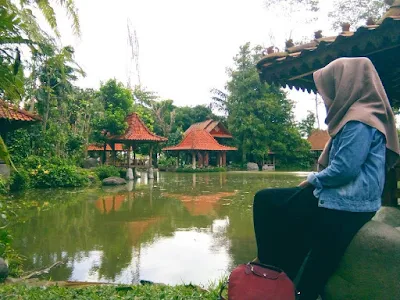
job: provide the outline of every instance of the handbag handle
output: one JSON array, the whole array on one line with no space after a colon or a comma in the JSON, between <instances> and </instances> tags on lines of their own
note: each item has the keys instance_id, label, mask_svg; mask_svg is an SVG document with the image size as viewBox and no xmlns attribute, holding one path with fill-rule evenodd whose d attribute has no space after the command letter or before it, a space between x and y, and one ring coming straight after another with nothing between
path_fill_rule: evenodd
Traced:
<instances>
[{"instance_id":1,"label":"handbag handle","mask_svg":"<svg viewBox=\"0 0 400 300\"><path fill-rule=\"evenodd\" d=\"M256 262L250 262L246 264L246 265L250 267L251 272L255 275L260 276L260 274L256 273L253 268L253 265L258 266L275 271L281 273L283 272L283 270L277 267ZM219 292L219 296L218 300L227 300L222 295L223 292L226 288L229 283L229 281L226 281L221 287Z\"/></svg>"}]
</instances>

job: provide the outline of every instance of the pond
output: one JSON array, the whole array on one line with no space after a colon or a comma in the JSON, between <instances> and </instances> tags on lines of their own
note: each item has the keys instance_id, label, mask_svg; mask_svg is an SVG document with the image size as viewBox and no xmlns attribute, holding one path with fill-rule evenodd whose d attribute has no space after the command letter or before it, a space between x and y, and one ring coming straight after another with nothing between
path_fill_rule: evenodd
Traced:
<instances>
[{"instance_id":1,"label":"pond","mask_svg":"<svg viewBox=\"0 0 400 300\"><path fill-rule=\"evenodd\" d=\"M136 182L123 187L81 190L52 190L34 191L15 197L38 201L43 207L43 203L56 204L50 209L30 212L31 216L13 228L16 249L27 258L23 267L27 270L38 270L49 266L58 260L66 263L52 270L48 277L54 280L64 280L127 283L137 283L142 280L172 284L190 283L204 285L217 281L231 270L236 265L254 259L256 252L252 220L252 200L255 192L263 188L295 186L305 178L306 173L254 172L229 172L227 173L200 173L194 174L158 173L158 180L147 181L145 174Z\"/></svg>"}]
</instances>

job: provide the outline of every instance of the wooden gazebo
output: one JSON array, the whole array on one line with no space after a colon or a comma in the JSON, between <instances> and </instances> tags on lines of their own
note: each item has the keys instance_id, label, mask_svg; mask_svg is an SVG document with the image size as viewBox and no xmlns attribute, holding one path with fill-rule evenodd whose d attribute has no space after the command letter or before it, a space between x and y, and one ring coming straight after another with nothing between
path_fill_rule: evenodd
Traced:
<instances>
[{"instance_id":1,"label":"wooden gazebo","mask_svg":"<svg viewBox=\"0 0 400 300\"><path fill-rule=\"evenodd\" d=\"M221 122L216 120L210 119L205 121L193 124L185 131L184 135L188 135L191 131L196 130L204 130L210 134L213 138L218 139L231 139L233 138L231 134Z\"/></svg>"},{"instance_id":2,"label":"wooden gazebo","mask_svg":"<svg viewBox=\"0 0 400 300\"><path fill-rule=\"evenodd\" d=\"M306 44L287 48L284 52L273 53L273 47L268 48L263 58L257 63L260 79L268 83L310 92L317 92L313 79L313 72L325 66L332 61L340 57L368 57L374 64L382 81L392 106L400 109L400 61L399 57L400 49L400 0L396 0L381 20L374 24L369 20L368 25L359 28L354 32L350 32L350 24L343 24L342 32L338 36L328 37L321 37L318 31L314 40ZM385 193L383 203L387 205L398 205L396 172L394 169L386 180Z\"/></svg>"},{"instance_id":3,"label":"wooden gazebo","mask_svg":"<svg viewBox=\"0 0 400 300\"><path fill-rule=\"evenodd\" d=\"M14 130L28 126L41 121L41 118L24 110L9 104L2 100L0 100L0 136L4 141L4 143L8 133ZM0 175L9 176L10 174L10 168L4 162L0 160Z\"/></svg>"},{"instance_id":4,"label":"wooden gazebo","mask_svg":"<svg viewBox=\"0 0 400 300\"><path fill-rule=\"evenodd\" d=\"M178 164L179 166L179 153L182 152L190 153L192 156L192 166L194 170L197 167L208 167L209 165L210 152L217 152L217 166L226 166L226 151L236 151L237 148L226 146L219 144L207 130L201 129L193 129L187 133L179 144L175 146L163 148L162 151L172 151L177 152Z\"/></svg>"},{"instance_id":5,"label":"wooden gazebo","mask_svg":"<svg viewBox=\"0 0 400 300\"><path fill-rule=\"evenodd\" d=\"M0 133L3 138L5 138L8 132L21 128L28 126L41 121L40 117L29 112L23 109L20 109L14 106L9 104L2 100L0 100Z\"/></svg>"},{"instance_id":6,"label":"wooden gazebo","mask_svg":"<svg viewBox=\"0 0 400 300\"><path fill-rule=\"evenodd\" d=\"M153 178L152 171L152 163L153 147L155 143L159 143L167 141L167 138L159 136L151 132L136 113L132 113L127 116L126 121L128 123L128 127L124 134L115 136L111 136L107 139L112 149L114 161L115 163L115 145L119 143L124 144L127 151L127 162L128 174L131 167L130 162L130 152L132 148L134 155L134 166L135 164L135 151L138 145L143 144L150 144L149 159L148 168L149 166L149 178Z\"/></svg>"}]
</instances>

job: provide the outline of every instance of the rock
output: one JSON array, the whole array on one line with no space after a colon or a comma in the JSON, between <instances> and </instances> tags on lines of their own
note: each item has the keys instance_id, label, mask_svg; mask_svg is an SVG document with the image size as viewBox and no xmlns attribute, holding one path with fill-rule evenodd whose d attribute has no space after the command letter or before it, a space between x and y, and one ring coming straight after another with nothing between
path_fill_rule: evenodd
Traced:
<instances>
[{"instance_id":1,"label":"rock","mask_svg":"<svg viewBox=\"0 0 400 300\"><path fill-rule=\"evenodd\" d=\"M87 169L93 168L98 166L99 164L98 160L94 158L87 158L85 161L84 159L83 166L86 170Z\"/></svg>"},{"instance_id":2,"label":"rock","mask_svg":"<svg viewBox=\"0 0 400 300\"><path fill-rule=\"evenodd\" d=\"M275 170L275 166L273 165L266 165L268 164L264 165L263 164L262 171L273 171Z\"/></svg>"},{"instance_id":3,"label":"rock","mask_svg":"<svg viewBox=\"0 0 400 300\"><path fill-rule=\"evenodd\" d=\"M4 258L0 258L0 282L4 282L8 275L8 266L4 260L2 259Z\"/></svg>"},{"instance_id":4,"label":"rock","mask_svg":"<svg viewBox=\"0 0 400 300\"><path fill-rule=\"evenodd\" d=\"M102 181L103 185L108 186L122 185L126 184L126 180L122 178L118 177L110 177L106 178Z\"/></svg>"},{"instance_id":5,"label":"rock","mask_svg":"<svg viewBox=\"0 0 400 300\"><path fill-rule=\"evenodd\" d=\"M387 224L394 227L400 227L400 211L398 208L392 207L382 207L376 214L372 220Z\"/></svg>"},{"instance_id":6,"label":"rock","mask_svg":"<svg viewBox=\"0 0 400 300\"><path fill-rule=\"evenodd\" d=\"M259 171L259 168L257 164L255 163L250 162L248 163L247 164L247 170L250 171Z\"/></svg>"},{"instance_id":7,"label":"rock","mask_svg":"<svg viewBox=\"0 0 400 300\"><path fill-rule=\"evenodd\" d=\"M154 171L152 167L151 166L148 170L148 179L154 179Z\"/></svg>"},{"instance_id":8,"label":"rock","mask_svg":"<svg viewBox=\"0 0 400 300\"><path fill-rule=\"evenodd\" d=\"M389 225L374 221L370 221L359 231L347 249L338 269L330 279L326 287L324 300L333 300L342 299L361 300L400 299L400 286L399 282L400 274L400 231Z\"/></svg>"}]
</instances>

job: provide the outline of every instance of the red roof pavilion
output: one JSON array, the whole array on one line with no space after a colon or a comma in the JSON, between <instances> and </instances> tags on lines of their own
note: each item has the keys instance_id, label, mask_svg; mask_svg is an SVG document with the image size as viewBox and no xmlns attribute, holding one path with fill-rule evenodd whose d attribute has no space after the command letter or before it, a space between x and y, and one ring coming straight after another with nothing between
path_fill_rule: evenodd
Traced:
<instances>
[{"instance_id":1,"label":"red roof pavilion","mask_svg":"<svg viewBox=\"0 0 400 300\"><path fill-rule=\"evenodd\" d=\"M225 146L220 144L212 137L210 133L205 130L198 129L196 130L191 130L178 145L170 147L163 148L164 151L169 151L192 150L198 150L219 151L235 151L238 149L234 147Z\"/></svg>"},{"instance_id":2,"label":"red roof pavilion","mask_svg":"<svg viewBox=\"0 0 400 300\"><path fill-rule=\"evenodd\" d=\"M2 100L0 100L0 132L6 132L20 128L40 121L41 119L40 117L22 109L20 109L10 104L9 104Z\"/></svg>"},{"instance_id":3,"label":"red roof pavilion","mask_svg":"<svg viewBox=\"0 0 400 300\"><path fill-rule=\"evenodd\" d=\"M128 123L128 127L124 134L117 136L111 136L109 139L110 141L123 143L129 141L142 141L146 142L150 141L157 142L162 142L167 141L167 138L159 136L151 132L136 113L132 113L127 116L126 121Z\"/></svg>"},{"instance_id":4,"label":"red roof pavilion","mask_svg":"<svg viewBox=\"0 0 400 300\"><path fill-rule=\"evenodd\" d=\"M216 121L211 119L205 121L193 124L185 131L184 135L188 135L191 131L196 130L204 130L211 134L212 137L217 138L232 138L232 136L230 133L220 121Z\"/></svg>"},{"instance_id":5,"label":"red roof pavilion","mask_svg":"<svg viewBox=\"0 0 400 300\"><path fill-rule=\"evenodd\" d=\"M326 130L322 130L316 129L317 130L313 130L311 134L307 139L311 145L311 150L314 151L322 151L324 148L327 142L329 141L330 137L327 131Z\"/></svg>"}]
</instances>

